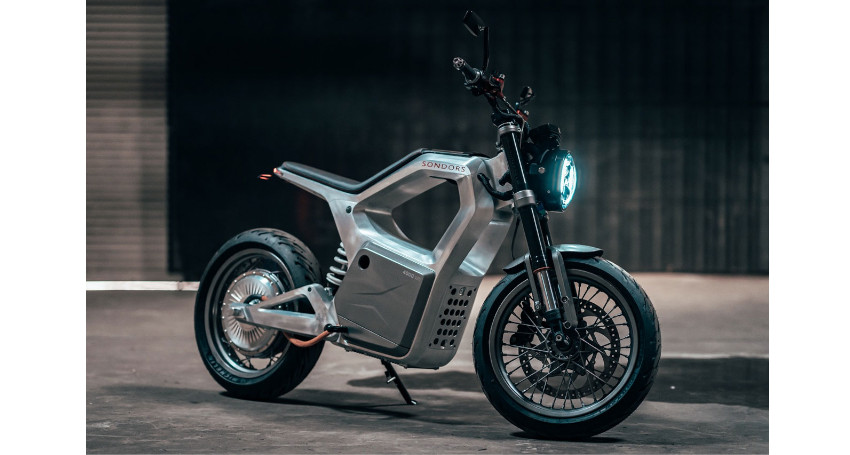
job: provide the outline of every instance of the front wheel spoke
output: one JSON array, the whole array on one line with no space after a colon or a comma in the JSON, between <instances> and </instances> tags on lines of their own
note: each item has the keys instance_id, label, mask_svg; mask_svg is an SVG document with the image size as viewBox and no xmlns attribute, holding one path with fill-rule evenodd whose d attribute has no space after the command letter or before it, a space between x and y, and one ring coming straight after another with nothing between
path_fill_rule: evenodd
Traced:
<instances>
[{"instance_id":1,"label":"front wheel spoke","mask_svg":"<svg viewBox=\"0 0 850 455\"><path fill-rule=\"evenodd\" d=\"M532 323L533 324L529 324L521 322L516 322L510 321L511 324L514 324L518 326L530 327L531 328L539 329L539 326L536 325Z\"/></svg>"},{"instance_id":2,"label":"front wheel spoke","mask_svg":"<svg viewBox=\"0 0 850 455\"><path fill-rule=\"evenodd\" d=\"M597 346L603 349L607 349L614 345L615 341L611 340L610 342L603 344L597 344ZM630 346L622 346L622 343L620 343L620 348L626 348ZM617 341L621 341L624 339L619 339Z\"/></svg>"},{"instance_id":3,"label":"front wheel spoke","mask_svg":"<svg viewBox=\"0 0 850 455\"><path fill-rule=\"evenodd\" d=\"M520 307L522 311L521 310L521 315L520 320L524 316L527 321L531 323L541 337L545 337L542 332L542 328L538 325L537 316L531 309L531 305L524 305Z\"/></svg>"},{"instance_id":4,"label":"front wheel spoke","mask_svg":"<svg viewBox=\"0 0 850 455\"><path fill-rule=\"evenodd\" d=\"M552 369L550 368L550 371L542 377L536 381L529 387L522 391L523 394L529 389L536 386L541 381L547 378L557 371L560 365ZM550 367L555 363L554 360L539 370L534 374L542 373L545 368ZM525 378L528 379L530 375ZM523 379L520 383L524 381Z\"/></svg>"},{"instance_id":5,"label":"front wheel spoke","mask_svg":"<svg viewBox=\"0 0 850 455\"><path fill-rule=\"evenodd\" d=\"M590 286L586 284L584 286L584 290L582 295L580 298L580 300L587 300L586 297L586 296L590 289ZM582 286L583 285L579 284L579 292L581 292Z\"/></svg>"},{"instance_id":6,"label":"front wheel spoke","mask_svg":"<svg viewBox=\"0 0 850 455\"><path fill-rule=\"evenodd\" d=\"M593 373L596 371L591 365L591 368L587 368L586 366L583 367L585 371L586 372L598 380L603 384L608 385L608 381L604 380L600 377ZM589 382L592 384L592 381Z\"/></svg>"},{"instance_id":7,"label":"front wheel spoke","mask_svg":"<svg viewBox=\"0 0 850 455\"><path fill-rule=\"evenodd\" d=\"M602 319L597 317L595 322L579 329L580 330L589 330L595 328L611 326L611 327L620 326L629 326L628 322L620 323L615 323L611 322L610 324L606 324ZM614 317L620 317L619 316Z\"/></svg>"},{"instance_id":8,"label":"front wheel spoke","mask_svg":"<svg viewBox=\"0 0 850 455\"><path fill-rule=\"evenodd\" d=\"M613 309L617 308L616 301L612 310L606 311L605 311L607 307L608 303L612 301L611 297L606 295L606 300L602 306L601 305L602 312L606 314L606 315L610 313L610 311L613 311Z\"/></svg>"},{"instance_id":9,"label":"front wheel spoke","mask_svg":"<svg viewBox=\"0 0 850 455\"><path fill-rule=\"evenodd\" d=\"M561 389L568 373L568 368L569 367L565 366L562 371L563 371L562 378L554 395L554 397L552 405L552 409L554 409L557 399L561 392Z\"/></svg>"},{"instance_id":10,"label":"front wheel spoke","mask_svg":"<svg viewBox=\"0 0 850 455\"><path fill-rule=\"evenodd\" d=\"M620 316L620 314L613 316L611 316L611 312L620 307L617 304L615 300L615 303L611 310L606 311L605 314L607 316L612 319ZM606 308L603 308L603 312L605 309ZM607 308L607 304L606 302L606 306Z\"/></svg>"},{"instance_id":11,"label":"front wheel spoke","mask_svg":"<svg viewBox=\"0 0 850 455\"><path fill-rule=\"evenodd\" d=\"M545 365L538 370L526 375L526 376L519 381L515 383L512 384L515 386L517 386L522 383L526 381L531 381L530 377L540 374L545 369L550 366L553 362L549 362L551 363Z\"/></svg>"},{"instance_id":12,"label":"front wheel spoke","mask_svg":"<svg viewBox=\"0 0 850 455\"><path fill-rule=\"evenodd\" d=\"M511 354L505 355L503 353L503 357L506 356L514 356L514 359L511 360L503 364L506 366L514 361L519 360L524 355L530 356L534 357L532 352L524 352L516 355ZM522 362L520 362L520 366L516 368L510 372L508 372L508 376L514 372L519 368L522 367Z\"/></svg>"},{"instance_id":13,"label":"front wheel spoke","mask_svg":"<svg viewBox=\"0 0 850 455\"><path fill-rule=\"evenodd\" d=\"M572 399L570 396L570 391L575 379L578 375L578 372L574 369L573 372L569 374L569 380L565 394L564 405L563 403L562 409L566 409L566 405L568 398L570 403L571 409L575 408L573 404Z\"/></svg>"},{"instance_id":14,"label":"front wheel spoke","mask_svg":"<svg viewBox=\"0 0 850 455\"><path fill-rule=\"evenodd\" d=\"M534 345L530 347L520 346L515 346L522 349L534 351L536 350L545 344L545 341L535 345ZM517 354L505 354L503 351L503 357L507 357L511 356L515 357L527 354L527 352L525 352ZM542 351L540 352L544 352L548 354L548 351Z\"/></svg>"},{"instance_id":15,"label":"front wheel spoke","mask_svg":"<svg viewBox=\"0 0 850 455\"><path fill-rule=\"evenodd\" d=\"M544 335L540 326L538 326L534 320L528 317L527 318L530 323L523 322L521 318L520 317L520 322L511 322L516 325L521 326L530 327L534 328L537 333L541 336L541 338L545 339L545 335ZM513 314L512 314L512 316L517 316Z\"/></svg>"},{"instance_id":16,"label":"front wheel spoke","mask_svg":"<svg viewBox=\"0 0 850 455\"><path fill-rule=\"evenodd\" d=\"M549 352L545 350L531 348L524 346L520 346L504 343L502 345L516 348L524 350L538 352L546 354L550 353Z\"/></svg>"},{"instance_id":17,"label":"front wheel spoke","mask_svg":"<svg viewBox=\"0 0 850 455\"><path fill-rule=\"evenodd\" d=\"M623 340L627 340L631 338L630 336L624 336L626 337L618 338L616 341L620 341L621 348L626 348L630 347L629 345L623 346L622 343ZM611 340L607 343L603 344L597 344L600 348L605 348L614 344L615 340Z\"/></svg>"},{"instance_id":18,"label":"front wheel spoke","mask_svg":"<svg viewBox=\"0 0 850 455\"><path fill-rule=\"evenodd\" d=\"M597 289L595 293L589 298L586 298L586 294L588 293L591 288L589 285L585 291L585 295L580 299L587 302L591 302L593 298L594 298L602 291L598 289Z\"/></svg>"},{"instance_id":19,"label":"front wheel spoke","mask_svg":"<svg viewBox=\"0 0 850 455\"><path fill-rule=\"evenodd\" d=\"M508 373L508 377L516 372L516 370L518 370L527 365L520 362L519 366L515 368ZM523 379L516 384L518 384L520 383L526 379L528 379L528 376L526 376L525 379Z\"/></svg>"},{"instance_id":20,"label":"front wheel spoke","mask_svg":"<svg viewBox=\"0 0 850 455\"><path fill-rule=\"evenodd\" d=\"M594 401L597 401L596 394L597 389L594 387L595 383L594 379L588 379L588 387L591 392L591 395ZM591 363L591 368L589 369L585 368L588 374L602 382L602 380L592 372L594 371L593 367L593 363ZM603 395L604 397L604 392Z\"/></svg>"},{"instance_id":21,"label":"front wheel spoke","mask_svg":"<svg viewBox=\"0 0 850 455\"><path fill-rule=\"evenodd\" d=\"M508 377L519 369L523 367L523 363L521 362L520 361L520 365L509 372L507 372L507 375ZM516 360L520 359L518 357L512 360L511 361L512 363L515 359ZM507 366L507 364L504 365Z\"/></svg>"},{"instance_id":22,"label":"front wheel spoke","mask_svg":"<svg viewBox=\"0 0 850 455\"><path fill-rule=\"evenodd\" d=\"M601 348L597 347L595 343L592 343L582 338L580 340L588 346L594 349L599 354L604 356L606 354L605 353Z\"/></svg>"},{"instance_id":23,"label":"front wheel spoke","mask_svg":"<svg viewBox=\"0 0 850 455\"><path fill-rule=\"evenodd\" d=\"M603 344L597 344L597 346L605 351L615 351L614 345L619 342L619 345L616 350L619 352L625 349L629 349L632 347L629 345L623 345L622 342L623 338L618 340L613 340L607 343Z\"/></svg>"},{"instance_id":24,"label":"front wheel spoke","mask_svg":"<svg viewBox=\"0 0 850 455\"><path fill-rule=\"evenodd\" d=\"M506 367L511 363L517 360L520 360L522 354L519 355L521 356L517 356L504 364L505 368ZM514 372L520 367L522 366L522 362L520 362L520 366L514 369L507 373L509 375Z\"/></svg>"},{"instance_id":25,"label":"front wheel spoke","mask_svg":"<svg viewBox=\"0 0 850 455\"><path fill-rule=\"evenodd\" d=\"M581 387L577 387L576 389L576 393L578 396L579 401L581 406L579 406L584 408L585 404L583 400L583 396L584 396L581 390L583 387L586 387L587 383L585 385ZM578 366L583 370L586 372L588 370L582 365L576 365ZM585 379L585 383L587 381L586 377Z\"/></svg>"},{"instance_id":26,"label":"front wheel spoke","mask_svg":"<svg viewBox=\"0 0 850 455\"><path fill-rule=\"evenodd\" d=\"M536 358L530 353L526 352L526 353L521 354L510 361L504 364L504 366L506 366L516 360L520 360L520 362L519 366L515 368L509 372L507 372L508 377L509 376L525 365L521 359L522 354L523 355L528 355L532 356L530 358L526 358L526 361L530 361L531 359Z\"/></svg>"}]
</instances>

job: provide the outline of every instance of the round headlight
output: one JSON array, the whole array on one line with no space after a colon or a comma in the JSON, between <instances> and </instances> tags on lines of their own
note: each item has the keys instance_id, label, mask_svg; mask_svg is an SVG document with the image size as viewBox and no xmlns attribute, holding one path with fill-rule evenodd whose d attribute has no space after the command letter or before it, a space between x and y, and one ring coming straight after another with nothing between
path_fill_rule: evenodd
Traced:
<instances>
[{"instance_id":1,"label":"round headlight","mask_svg":"<svg viewBox=\"0 0 850 455\"><path fill-rule=\"evenodd\" d=\"M548 150L541 158L539 164L532 163L529 170L530 177L529 182L538 199L542 201L544 208L548 211L562 211L566 209L573 197L576 188L577 178L576 168L571 154L565 150Z\"/></svg>"}]
</instances>

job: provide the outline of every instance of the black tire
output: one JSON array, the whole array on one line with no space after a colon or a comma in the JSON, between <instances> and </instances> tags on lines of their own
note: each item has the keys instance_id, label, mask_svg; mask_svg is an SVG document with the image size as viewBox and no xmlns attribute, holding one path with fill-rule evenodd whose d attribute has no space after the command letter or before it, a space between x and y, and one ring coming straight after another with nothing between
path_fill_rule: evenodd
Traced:
<instances>
[{"instance_id":1,"label":"black tire","mask_svg":"<svg viewBox=\"0 0 850 455\"><path fill-rule=\"evenodd\" d=\"M629 274L613 263L601 258L569 259L565 263L575 296L580 328L571 329L574 351L560 353L560 358L555 357L548 343L549 329L541 325L531 306L526 272L508 275L497 284L484 303L476 324L473 347L475 369L487 398L503 417L524 431L548 439L585 439L603 432L619 424L634 411L647 395L656 375L661 349L660 329L655 311L647 295Z\"/></svg>"},{"instance_id":2,"label":"black tire","mask_svg":"<svg viewBox=\"0 0 850 455\"><path fill-rule=\"evenodd\" d=\"M274 398L290 391L303 381L315 365L323 349L324 341L304 349L291 344L282 332L239 323L221 308L226 301L255 302L261 297L276 295L291 289L319 282L320 267L310 250L300 241L286 232L270 229L253 229L237 235L223 245L209 263L201 279L195 305L194 320L196 340L203 363L214 379L230 393L239 397L262 400ZM306 303L287 304L286 310L313 313L312 308Z\"/></svg>"}]
</instances>

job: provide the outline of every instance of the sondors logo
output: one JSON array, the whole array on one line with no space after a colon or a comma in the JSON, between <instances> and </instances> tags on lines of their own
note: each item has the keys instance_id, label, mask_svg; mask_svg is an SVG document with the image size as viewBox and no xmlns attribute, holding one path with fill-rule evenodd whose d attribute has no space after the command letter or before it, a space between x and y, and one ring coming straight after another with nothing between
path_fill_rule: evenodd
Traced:
<instances>
[{"instance_id":1,"label":"sondors logo","mask_svg":"<svg viewBox=\"0 0 850 455\"><path fill-rule=\"evenodd\" d=\"M437 169L461 173L467 173L468 171L466 167L467 166L442 163L429 161L426 160L421 162L423 167Z\"/></svg>"}]
</instances>

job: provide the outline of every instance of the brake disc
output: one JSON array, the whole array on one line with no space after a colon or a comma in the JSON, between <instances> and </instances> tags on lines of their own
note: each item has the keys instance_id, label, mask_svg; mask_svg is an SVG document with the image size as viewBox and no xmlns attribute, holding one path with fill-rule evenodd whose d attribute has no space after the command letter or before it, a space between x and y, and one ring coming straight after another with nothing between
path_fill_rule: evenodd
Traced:
<instances>
[{"instance_id":1,"label":"brake disc","mask_svg":"<svg viewBox=\"0 0 850 455\"><path fill-rule=\"evenodd\" d=\"M561 360L552 353L548 343L541 346L550 353L539 352L528 341L526 349L519 348L521 355L520 364L529 381L539 392L560 399L577 399L595 394L615 374L620 354L620 339L616 324L604 310L592 302L577 299L577 315L580 323L576 330L578 336L574 338L576 344L570 351L567 359ZM537 369L532 361L539 363ZM593 322L588 325L587 321Z\"/></svg>"},{"instance_id":2,"label":"brake disc","mask_svg":"<svg viewBox=\"0 0 850 455\"><path fill-rule=\"evenodd\" d=\"M620 339L616 324L604 309L589 301L580 300L577 309L579 314L580 326L576 329L578 333L579 355L574 359L575 371L582 379L581 384L569 390L569 398L578 398L595 395L596 391L600 390L614 374L619 363L620 353ZM588 325L587 321L593 322Z\"/></svg>"}]
</instances>

